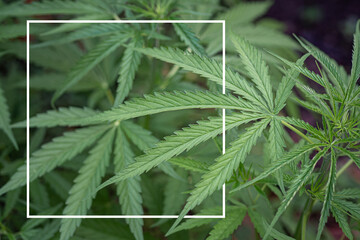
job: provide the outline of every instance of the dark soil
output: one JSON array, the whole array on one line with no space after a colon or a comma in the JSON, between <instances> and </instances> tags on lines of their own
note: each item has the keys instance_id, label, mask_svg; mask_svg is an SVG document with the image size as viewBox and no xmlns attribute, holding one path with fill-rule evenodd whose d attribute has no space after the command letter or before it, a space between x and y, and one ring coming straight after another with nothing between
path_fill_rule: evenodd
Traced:
<instances>
[{"instance_id":1,"label":"dark soil","mask_svg":"<svg viewBox=\"0 0 360 240\"><path fill-rule=\"evenodd\" d=\"M287 28L287 33L303 37L325 52L350 71L351 65L352 41L353 33L355 29L356 22L360 17L360 0L274 0L274 3L268 12L266 16L279 20L286 24Z\"/></svg>"}]
</instances>

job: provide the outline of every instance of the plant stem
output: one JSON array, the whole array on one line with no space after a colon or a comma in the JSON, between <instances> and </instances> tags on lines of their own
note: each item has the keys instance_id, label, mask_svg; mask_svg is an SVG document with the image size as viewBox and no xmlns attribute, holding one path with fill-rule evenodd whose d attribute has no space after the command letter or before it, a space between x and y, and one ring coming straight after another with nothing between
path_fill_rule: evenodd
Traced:
<instances>
[{"instance_id":1,"label":"plant stem","mask_svg":"<svg viewBox=\"0 0 360 240\"><path fill-rule=\"evenodd\" d=\"M108 99L112 106L114 103L114 97L110 89L108 87L105 92Z\"/></svg>"},{"instance_id":2,"label":"plant stem","mask_svg":"<svg viewBox=\"0 0 360 240\"><path fill-rule=\"evenodd\" d=\"M290 129L303 138L311 144L313 144L315 143L310 140L312 139L310 139L304 134L296 128L286 122L282 120L281 119L281 123ZM320 151L322 150L318 147L315 148L319 151Z\"/></svg>"},{"instance_id":3,"label":"plant stem","mask_svg":"<svg viewBox=\"0 0 360 240\"><path fill-rule=\"evenodd\" d=\"M306 227L308 219L311 213L313 207L315 203L315 202L312 198L311 201L309 205L308 204L307 209L302 218L301 231L301 240L305 240L306 238Z\"/></svg>"},{"instance_id":4,"label":"plant stem","mask_svg":"<svg viewBox=\"0 0 360 240\"><path fill-rule=\"evenodd\" d=\"M341 169L337 172L336 177L337 179L344 171L345 173L345 171L348 167L352 165L353 161L351 158L345 165L341 167Z\"/></svg>"}]
</instances>

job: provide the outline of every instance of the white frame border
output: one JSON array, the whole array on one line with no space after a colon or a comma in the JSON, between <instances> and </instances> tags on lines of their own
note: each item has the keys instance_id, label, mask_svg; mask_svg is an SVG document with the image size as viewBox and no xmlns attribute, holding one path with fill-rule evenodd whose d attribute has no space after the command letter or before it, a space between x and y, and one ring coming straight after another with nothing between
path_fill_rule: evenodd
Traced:
<instances>
[{"instance_id":1,"label":"white frame border","mask_svg":"<svg viewBox=\"0 0 360 240\"><path fill-rule=\"evenodd\" d=\"M33 23L222 23L222 68L223 72L222 93L225 94L225 20L27 20L26 25L27 32L26 39L26 70L27 84L26 93L27 97L26 108L27 108L26 119L27 123L26 128L26 135L27 145L26 154L27 158L26 163L27 166L26 171L26 179L27 183L26 188L26 206L27 218L45 218L49 219L62 218L135 218L143 218L141 219L150 218L178 218L178 215L30 215L30 178L29 174L30 144L30 129L29 125L30 113L30 89L29 85L30 77L30 63L29 59L30 33L30 24ZM225 218L225 212L226 208L225 199L225 183L222 188L222 215L187 215L183 218ZM222 109L223 119L223 133L222 137L223 145L222 154L225 154L225 109Z\"/></svg>"}]
</instances>

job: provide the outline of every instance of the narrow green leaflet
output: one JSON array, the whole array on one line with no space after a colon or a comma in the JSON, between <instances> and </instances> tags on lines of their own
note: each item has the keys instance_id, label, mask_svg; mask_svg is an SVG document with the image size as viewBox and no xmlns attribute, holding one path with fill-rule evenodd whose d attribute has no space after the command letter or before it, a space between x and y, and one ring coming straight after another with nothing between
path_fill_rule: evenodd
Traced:
<instances>
[{"instance_id":1,"label":"narrow green leaflet","mask_svg":"<svg viewBox=\"0 0 360 240\"><path fill-rule=\"evenodd\" d=\"M247 41L239 37L237 37L233 34L231 34L232 41L240 55L242 62L245 66L248 73L259 90L262 94L267 103L269 110L273 111L274 106L272 89L270 81L269 71L268 67L263 60L262 56L259 50L258 50Z\"/></svg>"},{"instance_id":2,"label":"narrow green leaflet","mask_svg":"<svg viewBox=\"0 0 360 240\"><path fill-rule=\"evenodd\" d=\"M124 215L143 215L142 202L141 190L140 181L141 180L139 176L135 176L137 177L127 179L118 183L117 184L117 194L119 197L119 202L121 206L123 216ZM115 140L114 157L115 172L119 172L125 168L130 164L134 162L134 155L132 151L129 143L120 127L118 127ZM131 230L137 240L141 240L144 239L142 229L143 223L143 219L127 218L126 221L128 223Z\"/></svg>"},{"instance_id":3,"label":"narrow green leaflet","mask_svg":"<svg viewBox=\"0 0 360 240\"><path fill-rule=\"evenodd\" d=\"M314 81L320 85L325 88L326 86L322 77L314 72L296 63L291 62L273 53L269 53L272 55L277 58L290 67L295 69L305 76L309 78Z\"/></svg>"},{"instance_id":4,"label":"narrow green leaflet","mask_svg":"<svg viewBox=\"0 0 360 240\"><path fill-rule=\"evenodd\" d=\"M337 192L336 191L335 196L338 197L345 199L356 199L360 198L360 189L354 188L348 188L350 189L345 189Z\"/></svg>"},{"instance_id":5,"label":"narrow green leaflet","mask_svg":"<svg viewBox=\"0 0 360 240\"><path fill-rule=\"evenodd\" d=\"M335 198L334 196L332 204L334 208L335 207L339 209L343 212L348 214L349 216L357 221L359 221L360 219L360 205L351 201L347 201L347 200L336 197Z\"/></svg>"},{"instance_id":6,"label":"narrow green leaflet","mask_svg":"<svg viewBox=\"0 0 360 240\"><path fill-rule=\"evenodd\" d=\"M242 110L251 112L256 111L247 103L242 99L234 97L231 95L226 95L219 93L215 93L199 91L187 91L185 92L176 91L172 92L155 93L151 95L145 95L144 98L134 98L128 101L116 108L104 112L96 116L76 121L85 124L90 124L99 123L107 121L120 121L147 115L177 110L200 108L200 109L213 108L220 108Z\"/></svg>"},{"instance_id":7,"label":"narrow green leaflet","mask_svg":"<svg viewBox=\"0 0 360 240\"><path fill-rule=\"evenodd\" d=\"M87 147L96 141L102 133L103 134L108 128L108 126L96 126L94 127L84 128L70 132L66 132L63 136L55 138L49 143L43 145L42 148L33 153L30 159L30 182L42 176L46 173L49 172L66 161L71 159L83 151ZM5 185L0 188L0 195L1 195L11 190L22 186L26 184L26 164L19 167L17 171Z\"/></svg>"},{"instance_id":8,"label":"narrow green leaflet","mask_svg":"<svg viewBox=\"0 0 360 240\"><path fill-rule=\"evenodd\" d=\"M189 71L199 74L204 77L212 81L213 81L219 85L223 85L222 67L221 63L205 56L201 56L187 52L174 48L148 48L144 49L136 49L143 53L167 62L172 63L181 67ZM237 73L232 70L227 66L225 69L225 74L226 78L225 85L226 88L233 91L249 100L257 106L264 108L266 108L266 105L264 105L263 100L255 89L242 77Z\"/></svg>"},{"instance_id":9,"label":"narrow green leaflet","mask_svg":"<svg viewBox=\"0 0 360 240\"><path fill-rule=\"evenodd\" d=\"M277 115L285 106L285 104L290 95L295 84L295 80L299 75L299 71L293 68L290 68L285 74L282 79L280 83L276 92L275 104L275 108L274 111ZM301 66L310 54L305 54L298 60L297 60L296 64Z\"/></svg>"},{"instance_id":10,"label":"narrow green leaflet","mask_svg":"<svg viewBox=\"0 0 360 240\"><path fill-rule=\"evenodd\" d=\"M84 162L79 171L79 175L74 179L74 184L69 192L69 196L66 202L66 206L63 212L63 215L86 215L87 211L90 207L92 203L92 196L95 192L96 188L100 183L110 159L112 144L115 132L115 128L109 131L100 139L95 147L90 150L88 158ZM60 234L61 232L60 240L68 240L74 233L76 229L80 224L82 219L78 218L64 218L61 223Z\"/></svg>"},{"instance_id":11,"label":"narrow green leaflet","mask_svg":"<svg viewBox=\"0 0 360 240\"><path fill-rule=\"evenodd\" d=\"M0 129L2 129L8 137L16 149L18 149L18 146L12 131L10 125L10 115L7 104L6 99L4 95L4 93L0 85Z\"/></svg>"},{"instance_id":12,"label":"narrow green leaflet","mask_svg":"<svg viewBox=\"0 0 360 240\"><path fill-rule=\"evenodd\" d=\"M347 215L340 210L335 207L332 207L331 205L331 210L332 214L335 218L336 221L339 225L343 232L346 236L347 237L351 240L353 240L353 236L351 230L351 229L347 221Z\"/></svg>"},{"instance_id":13,"label":"narrow green leaflet","mask_svg":"<svg viewBox=\"0 0 360 240\"><path fill-rule=\"evenodd\" d=\"M244 162L246 157L255 143L269 123L270 119L264 119L255 123L251 127L247 128L246 132L239 136L239 139L232 142L231 146L224 155L221 156L216 159L214 164L209 167L209 171L203 175L201 181L195 185L195 189L191 192L191 196L188 198L187 203L178 218L168 232L167 235L171 234L173 230L190 210L197 206L216 190L220 189L225 182L230 179L235 169L237 169L240 163Z\"/></svg>"},{"instance_id":14,"label":"narrow green leaflet","mask_svg":"<svg viewBox=\"0 0 360 240\"><path fill-rule=\"evenodd\" d=\"M104 40L97 45L81 58L69 73L68 77L63 86L56 91L52 99L52 104L68 89L79 81L90 71L99 63L106 57L113 52L122 44L128 39L128 34L116 34Z\"/></svg>"},{"instance_id":15,"label":"narrow green leaflet","mask_svg":"<svg viewBox=\"0 0 360 240\"><path fill-rule=\"evenodd\" d=\"M335 191L336 175L336 156L335 152L333 148L331 148L331 163L329 175L328 180L326 186L325 196L323 206L321 211L321 215L319 223L318 228L316 239L316 240L320 240L321 234L327 221L329 215L332 199Z\"/></svg>"},{"instance_id":16,"label":"narrow green leaflet","mask_svg":"<svg viewBox=\"0 0 360 240\"><path fill-rule=\"evenodd\" d=\"M82 126L81 119L96 116L99 112L96 111L89 108L68 107L70 108L60 108L57 110L50 110L45 113L40 113L35 116L30 118L29 123L29 127L44 127L67 126ZM22 121L12 125L13 128L22 127L26 127L26 121Z\"/></svg>"},{"instance_id":17,"label":"narrow green leaflet","mask_svg":"<svg viewBox=\"0 0 360 240\"><path fill-rule=\"evenodd\" d=\"M269 227L268 227L263 239L266 240L275 224L286 209L302 186L306 183L314 169L316 164L323 155L328 151L329 147L325 147L325 148L316 154L311 161L304 166L303 167L300 172L293 180L289 189L286 193L280 206Z\"/></svg>"},{"instance_id":18,"label":"narrow green leaflet","mask_svg":"<svg viewBox=\"0 0 360 240\"><path fill-rule=\"evenodd\" d=\"M335 62L335 61L328 57L328 56L308 42L304 40L302 42L298 37L297 39L301 45L324 66L331 75L335 81L335 83L339 88L343 94L344 96L345 92L345 87L343 79L340 78L339 71L340 73L339 68Z\"/></svg>"},{"instance_id":19,"label":"narrow green leaflet","mask_svg":"<svg viewBox=\"0 0 360 240\"><path fill-rule=\"evenodd\" d=\"M5 201L3 211L1 214L1 218L4 219L8 218L10 213L11 213L20 197L20 193L21 193L20 189L15 189L15 190L8 192L8 193L5 197Z\"/></svg>"},{"instance_id":20,"label":"narrow green leaflet","mask_svg":"<svg viewBox=\"0 0 360 240\"><path fill-rule=\"evenodd\" d=\"M166 161L179 154L194 147L202 142L204 142L222 133L223 129L221 116L215 118L211 118L207 121L199 121L195 124L176 132L172 135L165 138L165 140L158 143L154 148L150 149L143 155L136 158L136 162L130 165L125 169L102 184L98 189L99 190L113 183L132 177L136 176L148 171L161 163ZM234 114L226 117L225 130L228 130L251 121L261 118L261 115Z\"/></svg>"},{"instance_id":21,"label":"narrow green leaflet","mask_svg":"<svg viewBox=\"0 0 360 240\"><path fill-rule=\"evenodd\" d=\"M176 32L183 42L184 41L196 54L201 55L206 55L205 49L203 47L200 43L200 41L190 28L190 27L183 23L174 23L171 25L173 25Z\"/></svg>"},{"instance_id":22,"label":"narrow green leaflet","mask_svg":"<svg viewBox=\"0 0 360 240\"><path fill-rule=\"evenodd\" d=\"M208 170L209 165L206 163L194 160L190 158L180 157L175 157L177 158L172 158L168 161L171 163L187 170L203 173L207 172Z\"/></svg>"},{"instance_id":23,"label":"narrow green leaflet","mask_svg":"<svg viewBox=\"0 0 360 240\"><path fill-rule=\"evenodd\" d=\"M229 237L241 224L246 214L247 210L246 206L245 205L243 206L238 206L231 209L231 211L227 211L226 216L224 219L222 219L214 225L213 229L209 234L210 236L206 239L209 240L216 240L225 239Z\"/></svg>"},{"instance_id":24,"label":"narrow green leaflet","mask_svg":"<svg viewBox=\"0 0 360 240\"><path fill-rule=\"evenodd\" d=\"M284 135L285 133L282 125L279 119L273 119L270 123L269 136L269 152L271 164L277 163L277 162L281 161L281 158L284 152L285 144ZM281 169L276 172L276 177L281 190L282 190L283 194L285 191Z\"/></svg>"},{"instance_id":25,"label":"narrow green leaflet","mask_svg":"<svg viewBox=\"0 0 360 240\"><path fill-rule=\"evenodd\" d=\"M139 52L134 50L133 47L142 47L143 42L139 37L135 37L129 45L129 48L126 49L122 58L120 68L119 77L117 81L118 83L115 100L113 105L116 107L121 104L130 91L132 87L136 72L140 63L141 58L142 54Z\"/></svg>"},{"instance_id":26,"label":"narrow green leaflet","mask_svg":"<svg viewBox=\"0 0 360 240\"><path fill-rule=\"evenodd\" d=\"M344 148L337 146L334 147L339 150L344 154L353 160L356 165L357 165L359 169L360 167L360 157L353 152L350 151Z\"/></svg>"},{"instance_id":27,"label":"narrow green leaflet","mask_svg":"<svg viewBox=\"0 0 360 240\"><path fill-rule=\"evenodd\" d=\"M360 21L359 19L356 25L356 31L354 35L353 46L352 67L351 71L350 84L348 89L347 90L347 95L350 99L350 97L355 97L356 95L352 93L360 76Z\"/></svg>"}]
</instances>

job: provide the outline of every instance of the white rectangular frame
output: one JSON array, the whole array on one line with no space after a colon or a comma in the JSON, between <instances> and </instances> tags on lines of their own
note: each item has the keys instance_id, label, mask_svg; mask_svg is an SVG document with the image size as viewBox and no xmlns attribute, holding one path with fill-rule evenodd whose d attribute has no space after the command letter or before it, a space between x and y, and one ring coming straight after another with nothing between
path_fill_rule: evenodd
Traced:
<instances>
[{"instance_id":1,"label":"white rectangular frame","mask_svg":"<svg viewBox=\"0 0 360 240\"><path fill-rule=\"evenodd\" d=\"M29 125L30 113L30 86L29 82L30 80L30 41L30 24L33 23L222 23L222 67L223 73L222 78L222 93L225 94L225 20L27 20L26 51L27 56L26 61L27 88L26 91L27 98L26 109L27 107L26 119L27 123L26 128L26 132L27 148L26 153L27 159L26 163L27 167L26 172L27 183L26 188L26 206L27 218L45 218L49 219L64 218L132 218L158 218L156 219L165 218L178 218L178 215L30 215L30 181L29 170L30 166L29 162L30 156L30 129ZM183 218L225 218L225 212L226 208L225 201L225 184L223 184L222 191L222 215L187 215ZM222 154L225 154L225 109L222 109L223 121L223 128L222 141L223 143Z\"/></svg>"}]
</instances>

